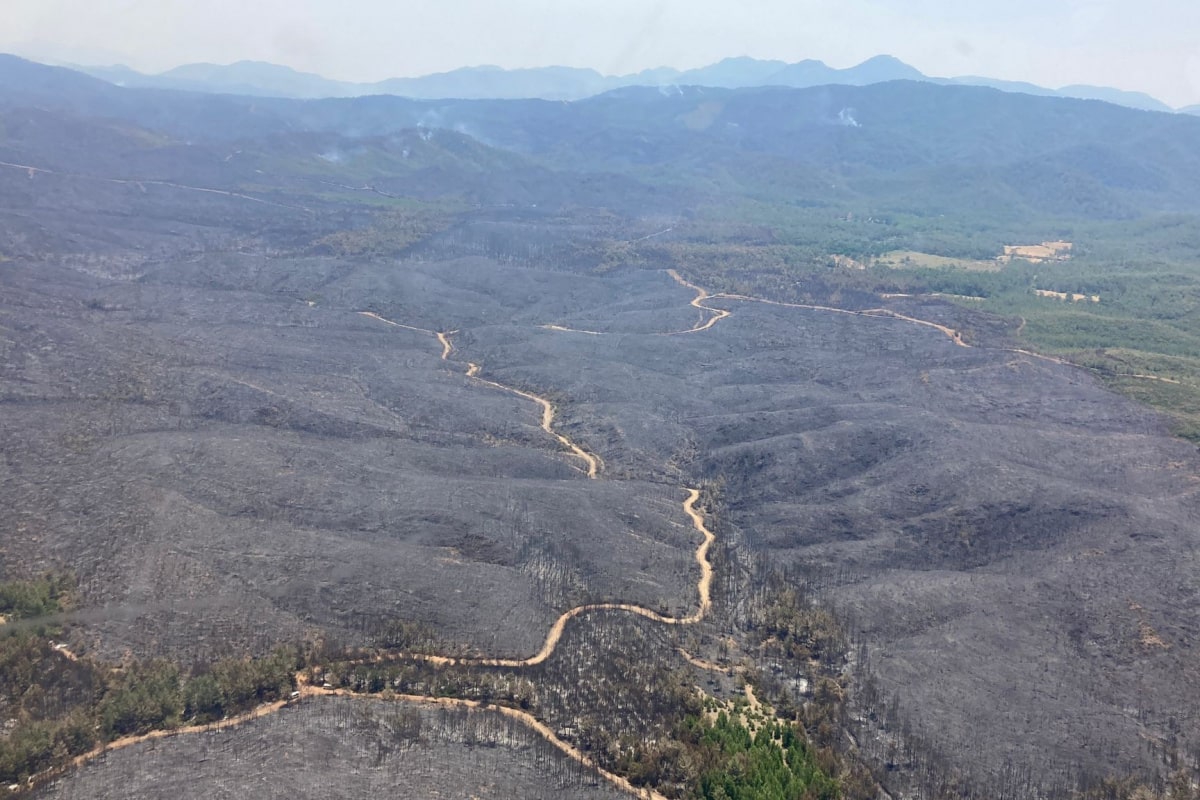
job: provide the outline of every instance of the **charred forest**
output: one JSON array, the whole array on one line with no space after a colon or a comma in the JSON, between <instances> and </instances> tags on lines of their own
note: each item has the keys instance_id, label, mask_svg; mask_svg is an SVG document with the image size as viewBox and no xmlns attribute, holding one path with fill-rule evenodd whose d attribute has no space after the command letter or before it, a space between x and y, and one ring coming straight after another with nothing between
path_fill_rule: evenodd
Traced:
<instances>
[{"instance_id":1,"label":"charred forest","mask_svg":"<svg viewBox=\"0 0 1200 800\"><path fill-rule=\"evenodd\" d=\"M1163 160L1200 134L1200 121L1080 101L900 82L860 88L618 91L578 102L359 100L295 101L116 87L74 72L0 58L0 794L37 797L441 797L1174 800L1200 798L1200 491L1200 350L1194 338L1198 167ZM829 104L856 108L856 128L829 122ZM1034 164L1049 179L1014 199Z\"/></svg>"}]
</instances>

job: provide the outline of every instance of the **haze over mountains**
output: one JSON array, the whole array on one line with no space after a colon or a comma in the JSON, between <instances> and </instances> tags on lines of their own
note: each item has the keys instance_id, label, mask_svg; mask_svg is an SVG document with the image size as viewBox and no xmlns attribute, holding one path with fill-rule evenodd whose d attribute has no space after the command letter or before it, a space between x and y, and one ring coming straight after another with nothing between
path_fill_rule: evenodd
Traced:
<instances>
[{"instance_id":1,"label":"haze over mountains","mask_svg":"<svg viewBox=\"0 0 1200 800\"><path fill-rule=\"evenodd\" d=\"M1107 104L914 81L806 88L625 88L569 104L542 100L423 100L391 96L309 101L122 88L71 70L0 56L0 111L36 108L56 115L126 120L146 130L135 150L147 156L137 167L122 147L93 146L84 154L76 134L66 137L61 122L16 137L38 117L12 116L0 160L34 166L139 179L192 180L223 189L229 171L250 166L248 153L230 159L226 147L194 175L180 171L195 164L200 144L274 137L272 161L254 167L268 174L325 174L333 163L383 191L433 196L449 193L473 203L555 204L587 192L596 206L629 205L637 199L682 209L736 195L792 204L803 185L820 197L820 205L862 213L901 211L960 218L972 208L993 220L1037 220L1079 216L1126 220L1147 213L1196 210L1200 163L1193 149L1200 123L1186 115L1150 115ZM186 146L186 158L165 158L155 138L162 133L176 140L168 149ZM683 186L657 180L656 169L689 175ZM109 142L114 130L108 125L94 142ZM452 133L425 141L416 131ZM241 172L233 185L256 178Z\"/></svg>"},{"instance_id":2,"label":"haze over mountains","mask_svg":"<svg viewBox=\"0 0 1200 800\"><path fill-rule=\"evenodd\" d=\"M94 146L83 154L77 134L65 139L60 122L14 139L24 114L12 118L0 160L34 166L142 179L183 180L182 167L194 164L201 144L274 136L274 157L259 170L290 175L324 173L332 163L387 192L451 193L471 202L552 205L587 192L596 206L629 205L637 199L681 209L736 194L773 202L794 202L799 186L809 187L825 206L962 217L968 208L986 212L992 221L1071 217L1134 218L1144 213L1196 210L1200 164L1191 145L1200 133L1196 119L1183 115L1148 115L1108 104L1001 92L985 88L901 81L866 86L776 87L746 89L629 87L573 103L532 100L421 100L391 96L307 101L123 88L68 70L3 56L0 60L0 110L37 108L58 115L126 120L156 134L141 134L148 160L134 168L127 149ZM220 156L188 178L217 189L231 170L250 166L248 153L232 159L221 144ZM161 133L187 143L186 158L164 158L154 138ZM689 175L684 187L658 181L652 174L665 169ZM417 130L453 133L424 142ZM450 150L425 158L427 144ZM86 156L79 164L64 160L67 155Z\"/></svg>"},{"instance_id":3,"label":"haze over mountains","mask_svg":"<svg viewBox=\"0 0 1200 800\"><path fill-rule=\"evenodd\" d=\"M665 87L690 85L723 88L774 86L802 88L833 84L862 86L896 80L914 80L945 84L980 85L1007 91L1036 95L1100 100L1143 110L1169 112L1174 109L1148 94L1098 86L1074 85L1051 89L1028 83L973 76L934 78L891 56L880 55L846 69L833 68L815 59L793 63L744 57L728 58L710 66L684 71L664 67L621 76L606 76L595 70L556 66L510 70L492 66L465 67L453 71L410 78L393 78L371 84L339 81L265 62L243 61L228 65L187 64L160 74L147 75L124 66L80 66L72 68L122 86L170 89L255 96L308 99L388 94L423 99L523 99L576 100L627 86ZM1179 109L1186 113L1200 113L1200 106Z\"/></svg>"}]
</instances>

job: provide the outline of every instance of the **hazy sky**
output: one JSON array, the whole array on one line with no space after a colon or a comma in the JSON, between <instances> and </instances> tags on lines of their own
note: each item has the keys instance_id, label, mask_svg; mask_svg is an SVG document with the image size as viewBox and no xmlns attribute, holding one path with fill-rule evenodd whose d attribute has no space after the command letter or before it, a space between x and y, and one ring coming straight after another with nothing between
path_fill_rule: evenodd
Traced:
<instances>
[{"instance_id":1,"label":"hazy sky","mask_svg":"<svg viewBox=\"0 0 1200 800\"><path fill-rule=\"evenodd\" d=\"M1087 82L1150 92L1172 105L1200 103L1200 3L1195 0L744 0L735 3L715 0L0 0L0 49L36 58L94 64L124 63L147 72L198 61L225 63L243 59L267 60L339 79L369 80L422 74L482 63L516 67L556 64L591 67L612 75L665 65L688 69L737 54L794 61L814 57L836 67L849 66L879 53L890 53L934 76L977 74L1055 86Z\"/></svg>"}]
</instances>

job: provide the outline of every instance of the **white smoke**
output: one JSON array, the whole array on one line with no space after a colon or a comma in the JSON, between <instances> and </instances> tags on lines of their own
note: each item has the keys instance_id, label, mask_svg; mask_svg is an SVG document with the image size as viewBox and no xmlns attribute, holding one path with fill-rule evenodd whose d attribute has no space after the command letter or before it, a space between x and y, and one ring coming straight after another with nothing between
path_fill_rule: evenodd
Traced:
<instances>
[{"instance_id":1,"label":"white smoke","mask_svg":"<svg viewBox=\"0 0 1200 800\"><path fill-rule=\"evenodd\" d=\"M439 110L429 109L420 116L417 121L417 128L440 128L444 127L444 116Z\"/></svg>"},{"instance_id":2,"label":"white smoke","mask_svg":"<svg viewBox=\"0 0 1200 800\"><path fill-rule=\"evenodd\" d=\"M857 128L862 126L860 124L854 117L854 108L843 108L838 115L838 123L844 126Z\"/></svg>"},{"instance_id":3,"label":"white smoke","mask_svg":"<svg viewBox=\"0 0 1200 800\"><path fill-rule=\"evenodd\" d=\"M458 133L471 138L490 147L502 147L498 143L489 137L482 131L476 127L462 122L456 122L451 129Z\"/></svg>"}]
</instances>

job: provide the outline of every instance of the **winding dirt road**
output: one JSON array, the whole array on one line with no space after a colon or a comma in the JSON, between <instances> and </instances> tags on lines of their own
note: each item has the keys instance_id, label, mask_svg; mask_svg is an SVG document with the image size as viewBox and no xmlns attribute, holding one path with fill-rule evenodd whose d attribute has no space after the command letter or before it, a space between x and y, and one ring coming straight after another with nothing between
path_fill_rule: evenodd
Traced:
<instances>
[{"instance_id":1,"label":"winding dirt road","mask_svg":"<svg viewBox=\"0 0 1200 800\"><path fill-rule=\"evenodd\" d=\"M708 554L715 538L697 504L701 497L700 489L683 487L688 492L682 508L702 539L694 555L701 574L697 583L698 603L696 611L684 617L671 617L631 603L598 603L581 605L564 612L551 627L540 651L525 659L487 658L462 658L417 654L387 654L370 661L408 659L444 666L531 667L551 658L571 620L595 611L621 611L665 625L691 625L700 622L710 613L713 570ZM529 713L512 708L473 700L397 694L395 700L439 706L494 711L526 725L567 756L594 771L615 786L645 800L667 800L664 796L651 790L633 786L628 780L608 771L571 744L561 739L544 723ZM706 301L721 299L878 318L891 318L932 328L948 336L957 346L969 347L959 332L946 326L883 309L861 311L775 301L725 293L711 294L681 277L675 270L667 271L673 280L697 293L690 305L712 315L690 329L658 335L678 335L706 331L733 313L706 305ZM111 751L158 739L231 727L277 712L288 704L279 700L227 720L128 737L103 745L73 759L67 768L78 767ZM596 479L603 462L554 428L555 408L549 400L530 392L480 377L481 366L468 361L465 376L484 385L533 401L542 409L541 428L587 465L587 478ZM440 332L399 323L365 310L359 315L396 327L434 337L442 347L441 359L448 362L455 349L450 338L456 331ZM328 696L363 696L347 690L311 686L302 671L295 678L302 698ZM682 657L692 665L706 670L727 671L741 668L710 663L680 650ZM30 780L32 786L61 774L66 768L59 768ZM551 330L599 335L593 331L577 331L559 326L542 326ZM1061 363L1067 362L1021 350L1012 351Z\"/></svg>"},{"instance_id":2,"label":"winding dirt road","mask_svg":"<svg viewBox=\"0 0 1200 800\"><path fill-rule=\"evenodd\" d=\"M696 296L688 305L712 315L688 329L656 333L646 335L667 336L672 336L696 333L710 329L718 322L730 316L732 312L723 309L713 308L703 304L707 300L724 296L722 295L711 295L704 289L687 281L675 269L668 269L667 274L678 284L696 292ZM615 335L614 332L597 331L573 328L555 324L545 324L538 326L542 329L554 331L596 336Z\"/></svg>"},{"instance_id":3,"label":"winding dirt road","mask_svg":"<svg viewBox=\"0 0 1200 800\"><path fill-rule=\"evenodd\" d=\"M858 310L818 305L784 302L731 293L718 293L709 297L713 299L722 299L755 303L790 308L821 311L861 317L889 318L931 328L944 334L960 347L971 348L972 346L964 341L960 332L945 325L905 315L888 309L880 308Z\"/></svg>"},{"instance_id":4,"label":"winding dirt road","mask_svg":"<svg viewBox=\"0 0 1200 800\"><path fill-rule=\"evenodd\" d=\"M534 666L545 661L553 655L569 622L578 617L596 611L620 611L639 616L665 625L691 625L700 621L711 611L711 589L713 570L708 557L708 552L716 537L707 527L703 515L694 507L702 495L699 489L688 489L688 496L682 505L695 529L702 534L703 539L694 556L701 573L697 586L699 598L698 610L685 617L667 616L635 604L619 603L596 603L577 606L562 614L551 627L540 651L531 657L523 659L489 658L459 658L420 654L397 654L387 658L416 660L441 666L478 666L514 668Z\"/></svg>"},{"instance_id":5,"label":"winding dirt road","mask_svg":"<svg viewBox=\"0 0 1200 800\"><path fill-rule=\"evenodd\" d=\"M709 294L707 299L723 299L810 310L829 312L870 318L893 319L934 329L946 335L956 346L974 350L975 346L965 341L960 331L942 324L914 317L883 308L856 310L817 305L791 303L728 293ZM1123 377L1178 384L1179 380L1143 373L1108 373L1100 369L1079 364L1064 358L1035 352L1021 348L986 348L1000 352L1011 353L1054 364L1079 368L1115 377ZM1026 320L1022 317L1018 333L1025 328ZM884 295L884 297L911 297L911 295L896 295Z\"/></svg>"},{"instance_id":6,"label":"winding dirt road","mask_svg":"<svg viewBox=\"0 0 1200 800\"><path fill-rule=\"evenodd\" d=\"M396 653L378 657L371 661L408 659L443 666L465 665L518 668L539 665L554 654L569 621L596 610L618 610L669 625L685 625L697 623L710 612L713 570L707 554L715 538L696 506L701 497L701 490L692 488L683 502L683 510L703 538L694 555L701 573L697 585L699 600L697 611L685 617L670 617L633 604L617 603L587 604L570 609L559 617L551 628L540 651L527 659L479 658L455 658L433 655ZM398 694L394 699L444 707L458 707L494 711L525 724L570 758L594 770L606 780L619 788L646 800L668 800L653 790L635 787L626 779L607 771L577 748L560 738L545 724L529 713L508 707L471 700ZM39 785L70 768L77 768L109 752L154 740L233 727L276 712L288 705L284 700L257 707L246 713L214 723L162 730L115 740L74 758L66 767L47 772L31 780L30 785ZM542 409L541 428L586 463L588 479L596 479L602 462L570 439L554 430L555 408L547 399L517 388L479 377L481 366L468 362L465 376L487 386L511 393L537 403ZM360 315L388 325L434 337L442 347L441 359L448 362L454 350L450 337L456 332L440 332L396 322L373 312L361 311ZM294 677L303 697L338 696L362 696L348 690L311 686L303 670Z\"/></svg>"},{"instance_id":7,"label":"winding dirt road","mask_svg":"<svg viewBox=\"0 0 1200 800\"><path fill-rule=\"evenodd\" d=\"M668 800L665 796L650 789L637 787L624 778L606 770L577 748L562 739L548 726L529 713L510 707L466 699L434 697L416 695L396 694L386 698L380 697L376 699L426 704L447 708L462 708L495 712L526 725L571 759L593 770L616 787L645 800ZM362 697L362 695L345 689L328 689L304 685L301 689L301 696L306 697L335 696Z\"/></svg>"},{"instance_id":8,"label":"winding dirt road","mask_svg":"<svg viewBox=\"0 0 1200 800\"><path fill-rule=\"evenodd\" d=\"M510 393L538 404L542 411L540 422L540 428L569 450L572 455L582 460L586 465L585 471L588 478L596 479L603 463L599 457L586 451L571 439L553 429L553 425L556 415L556 409L550 401L538 395L501 383L480 377L481 369L480 365L468 362L466 377L493 388ZM447 334L437 334L444 347L443 360L448 360L453 350Z\"/></svg>"},{"instance_id":9,"label":"winding dirt road","mask_svg":"<svg viewBox=\"0 0 1200 800\"><path fill-rule=\"evenodd\" d=\"M87 752L74 757L64 765L52 768L28 779L23 788L30 789L42 786L71 770L80 768L110 752L125 749L142 743L166 739L177 736L218 731L239 726L251 721L274 714L288 705L287 701L280 700L258 706L242 714L202 725L193 725L169 729L157 730L144 734L129 736L96 746ZM76 660L72 654L71 660Z\"/></svg>"},{"instance_id":10,"label":"winding dirt road","mask_svg":"<svg viewBox=\"0 0 1200 800\"><path fill-rule=\"evenodd\" d=\"M679 335L700 332L710 329L720 321L730 316L732 312L727 310L714 308L704 305L705 300L714 299L718 296L711 295L704 289L687 281L675 269L670 269L666 272L675 282L696 292L697 296L688 304L698 309L709 312L712 316L688 330L668 333L662 335Z\"/></svg>"},{"instance_id":11,"label":"winding dirt road","mask_svg":"<svg viewBox=\"0 0 1200 800\"><path fill-rule=\"evenodd\" d=\"M435 331L399 323L383 317L376 313L368 311L356 312L361 316L384 323L391 326L424 334L437 338L442 342L442 335Z\"/></svg>"},{"instance_id":12,"label":"winding dirt road","mask_svg":"<svg viewBox=\"0 0 1200 800\"><path fill-rule=\"evenodd\" d=\"M449 337L458 331L452 331L450 332L437 332L435 335L443 349L441 359L444 361L448 360L453 350L453 346ZM470 374L469 377L475 377Z\"/></svg>"},{"instance_id":13,"label":"winding dirt road","mask_svg":"<svg viewBox=\"0 0 1200 800\"><path fill-rule=\"evenodd\" d=\"M889 318L931 328L942 333L958 346L970 349L976 347L965 341L960 331L945 325L899 313L889 309L879 308L858 311L826 306L789 303L727 293L710 294L707 299L725 299L786 307L846 314L864 317ZM1111 377L1131 378L1180 385L1180 380L1144 373L1117 373L1077 363L1061 357L1044 354L1021 348L987 348L1002 352L1007 352L1059 365L1081 368ZM963 295L950 295L942 293L934 293L929 296L981 300L986 298ZM1028 322L1022 317L1015 334L1019 337ZM902 298L915 296L907 294L883 294L885 298Z\"/></svg>"},{"instance_id":14,"label":"winding dirt road","mask_svg":"<svg viewBox=\"0 0 1200 800\"><path fill-rule=\"evenodd\" d=\"M480 377L481 365L468 362L465 376L482 384L520 397L536 403L541 409L540 428L586 464L585 473L591 479L597 478L602 465L601 459L585 450L575 442L552 428L557 413L554 405L546 398L518 388ZM454 349L451 338L457 331L441 332L408 325L396 322L370 311L359 311L359 315L399 328L433 336L442 346L441 360L449 361Z\"/></svg>"},{"instance_id":15,"label":"winding dirt road","mask_svg":"<svg viewBox=\"0 0 1200 800\"><path fill-rule=\"evenodd\" d=\"M674 336L690 334L709 330L719 322L732 316L731 311L706 305L707 300L727 300L756 303L781 307L820 311L860 317L888 318L932 328L944 334L960 347L972 347L964 341L959 331L941 324L909 316L884 308L858 310L819 305L784 302L725 292L712 294L703 288L686 280L674 269L667 269L667 274L678 284L695 292L697 296L688 304L709 314L707 318L688 329L652 334L660 336ZM546 330L598 336L614 333L572 328L555 324L538 326ZM883 295L887 297L909 297L912 295ZM1029 353L1035 357L1052 358Z\"/></svg>"},{"instance_id":16,"label":"winding dirt road","mask_svg":"<svg viewBox=\"0 0 1200 800\"><path fill-rule=\"evenodd\" d=\"M540 651L525 659L491 658L465 658L420 654L396 654L390 658L407 658L444 666L466 665L511 668L529 667L542 663L552 656L570 620L595 611L613 610L637 615L661 624L688 625L701 621L711 610L711 585L713 573L708 552L715 538L696 506L701 494L699 489L683 487L689 494L682 507L703 539L694 555L701 571L698 583L699 604L696 612L685 617L671 617L634 604L620 603L599 603L577 606L563 613L551 627ZM667 274L677 283L697 293L689 305L710 314L709 318L689 329L658 335L680 335L708 330L731 315L731 311L705 305L706 301L720 299L881 319L892 319L934 329L949 338L956 346L969 349L974 347L965 341L960 331L942 324L906 315L884 308L857 310L810 304L791 303L729 293L713 294L683 278L675 269L669 269ZM533 401L542 408L541 428L587 464L587 476L593 479L597 477L601 463L598 457L588 453L572 440L554 430L555 408L547 399L517 388L479 377L481 367L468 361L466 376L483 384ZM441 333L399 324L367 312L360 313L395 326L434 335L443 346L442 359L448 361L454 351L449 337L455 332ZM1074 365L1064 359L1015 348L1001 348L1001 352L1011 352L1063 365ZM592 335L605 335L600 332L572 329L556 325L543 325L543 329ZM707 669L720 667L684 654L685 659L695 666Z\"/></svg>"},{"instance_id":17,"label":"winding dirt road","mask_svg":"<svg viewBox=\"0 0 1200 800\"><path fill-rule=\"evenodd\" d=\"M495 712L515 720L527 726L572 760L592 770L616 787L645 800L668 800L664 796L650 789L636 787L626 779L606 770L573 745L561 739L551 728L531 714L514 708L474 700L399 694L373 697L378 700L407 702L449 708L462 708ZM27 783L27 788L41 786L73 769L77 769L112 752L145 743L179 736L227 730L276 713L292 703L281 700L259 706L240 715L201 725L194 725L130 736L97 746L85 753L75 757L65 765L31 778ZM300 698L343 696L361 698L362 694L347 690L311 686L303 672L296 676Z\"/></svg>"}]
</instances>

